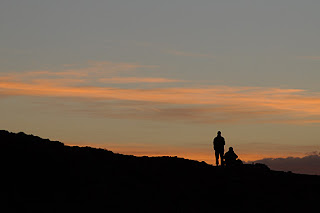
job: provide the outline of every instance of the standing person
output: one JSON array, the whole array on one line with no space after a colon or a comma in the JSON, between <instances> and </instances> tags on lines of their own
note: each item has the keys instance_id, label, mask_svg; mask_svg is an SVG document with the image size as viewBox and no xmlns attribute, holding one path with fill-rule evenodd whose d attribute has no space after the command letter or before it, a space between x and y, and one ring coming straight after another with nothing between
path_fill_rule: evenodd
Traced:
<instances>
[{"instance_id":1,"label":"standing person","mask_svg":"<svg viewBox=\"0 0 320 213\"><path fill-rule=\"evenodd\" d=\"M223 137L222 138L221 133L222 132L218 131L216 136L213 141L213 147L215 151L216 163L217 167L219 164L219 156L221 160L221 166L225 165L223 163L224 149L225 141Z\"/></svg>"}]
</instances>

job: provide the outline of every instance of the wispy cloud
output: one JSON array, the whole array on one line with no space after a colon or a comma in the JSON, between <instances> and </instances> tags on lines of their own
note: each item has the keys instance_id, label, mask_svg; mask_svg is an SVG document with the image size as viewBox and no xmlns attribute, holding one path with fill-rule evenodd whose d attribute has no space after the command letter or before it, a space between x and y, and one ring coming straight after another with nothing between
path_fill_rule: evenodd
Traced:
<instances>
[{"instance_id":1,"label":"wispy cloud","mask_svg":"<svg viewBox=\"0 0 320 213\"><path fill-rule=\"evenodd\" d=\"M264 90L261 88L221 87L205 88L201 89L197 88L183 88L125 89L110 87L78 86L69 86L61 85L61 81L51 80L42 80L29 83L17 82L0 82L0 90L2 94L13 95L39 96L89 98L98 99L107 101L110 100L142 102L148 102L153 104L153 107L146 105L139 109L142 113L139 114L137 109L127 108L128 116L134 114L143 118L148 115L164 119L176 118L183 119L190 119L201 122L229 122L243 120L258 119L254 122L292 122L292 120L299 122L318 122L320 119L320 109L316 107L320 104L320 99L318 95L305 95L301 90L281 90L277 89L277 94L271 94L275 89L265 88Z\"/></svg>"},{"instance_id":2,"label":"wispy cloud","mask_svg":"<svg viewBox=\"0 0 320 213\"><path fill-rule=\"evenodd\" d=\"M65 65L63 70L36 70L21 72L11 72L8 74L4 74L0 75L0 80L10 79L16 81L20 80L25 82L29 80L52 78L50 79L69 78L75 78L79 79L79 78L87 80L90 79L100 79L100 78L113 76L117 74L129 73L133 73L138 70L145 69L153 69L157 67L152 65L144 65L133 63L118 63L106 61L98 62L100 61L89 61L86 65L82 67L78 67L78 65Z\"/></svg>"},{"instance_id":3,"label":"wispy cloud","mask_svg":"<svg viewBox=\"0 0 320 213\"><path fill-rule=\"evenodd\" d=\"M57 72L51 71L33 71L21 73L12 73L0 76L0 95L5 96L33 96L77 99L90 100L85 102L89 105L94 101L95 105L83 108L101 116L122 117L137 119L187 120L189 121L206 123L227 122L232 123L236 122L275 123L320 123L320 94L298 89L271 88L259 87L211 86L193 87L162 87L167 83L185 82L175 79L139 77L117 77L109 73L114 71L121 72L129 70L134 71L139 68L149 68L149 66L126 64L116 64L109 62L95 62L87 67L78 69L68 69ZM149 87L141 88L139 84L127 88L128 83L148 83ZM109 106L110 101L117 102L116 106ZM161 88L155 86L159 83L163 84ZM111 107L106 113L105 106ZM107 83L117 84L111 86ZM124 83L127 87L121 87Z\"/></svg>"}]
</instances>

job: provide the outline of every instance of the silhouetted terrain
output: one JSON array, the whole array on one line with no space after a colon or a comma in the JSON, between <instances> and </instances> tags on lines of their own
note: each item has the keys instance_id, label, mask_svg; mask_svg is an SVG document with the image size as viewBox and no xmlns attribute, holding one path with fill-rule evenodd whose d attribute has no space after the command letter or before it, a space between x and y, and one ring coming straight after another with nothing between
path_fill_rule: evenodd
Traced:
<instances>
[{"instance_id":1,"label":"silhouetted terrain","mask_svg":"<svg viewBox=\"0 0 320 213\"><path fill-rule=\"evenodd\" d=\"M306 174L316 175L320 175L320 153L315 152L303 157L298 157L266 158L258 160L257 160L253 163L260 163L268 165L271 169L281 171L291 171L295 173Z\"/></svg>"},{"instance_id":2,"label":"silhouetted terrain","mask_svg":"<svg viewBox=\"0 0 320 213\"><path fill-rule=\"evenodd\" d=\"M200 162L174 157L139 157L117 154L107 150L88 147L66 146L63 143L20 133L16 134L5 131L0 131L1 155L1 200L3 212L110 212L235 212L239 211L276 212L280 210L287 212L291 210L300 211L319 209L320 176L305 175L272 171L263 164L246 165L236 168L222 168L209 165L204 162Z\"/></svg>"}]
</instances>

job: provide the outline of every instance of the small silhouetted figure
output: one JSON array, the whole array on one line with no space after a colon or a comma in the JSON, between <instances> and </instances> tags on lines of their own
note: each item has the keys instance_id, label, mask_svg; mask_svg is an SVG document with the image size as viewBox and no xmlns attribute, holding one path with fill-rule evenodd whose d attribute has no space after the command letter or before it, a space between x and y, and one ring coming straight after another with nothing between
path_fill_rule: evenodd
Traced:
<instances>
[{"instance_id":1,"label":"small silhouetted figure","mask_svg":"<svg viewBox=\"0 0 320 213\"><path fill-rule=\"evenodd\" d=\"M218 131L216 136L213 141L213 147L215 151L216 163L217 167L219 164L219 156L221 160L221 166L225 165L224 164L223 162L224 150L225 141L224 139L221 135L221 133L222 132Z\"/></svg>"},{"instance_id":2,"label":"small silhouetted figure","mask_svg":"<svg viewBox=\"0 0 320 213\"><path fill-rule=\"evenodd\" d=\"M242 164L242 161L239 159L237 159L238 157L237 153L236 155L232 147L229 147L229 151L225 153L224 158L226 167L227 166L237 166Z\"/></svg>"}]
</instances>

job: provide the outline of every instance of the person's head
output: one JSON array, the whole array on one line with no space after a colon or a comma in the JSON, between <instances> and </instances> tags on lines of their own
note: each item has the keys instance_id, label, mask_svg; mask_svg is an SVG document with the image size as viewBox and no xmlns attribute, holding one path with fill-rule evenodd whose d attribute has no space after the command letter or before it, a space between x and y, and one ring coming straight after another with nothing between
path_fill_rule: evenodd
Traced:
<instances>
[{"instance_id":1,"label":"person's head","mask_svg":"<svg viewBox=\"0 0 320 213\"><path fill-rule=\"evenodd\" d=\"M233 147L229 147L229 151L233 151Z\"/></svg>"},{"instance_id":2,"label":"person's head","mask_svg":"<svg viewBox=\"0 0 320 213\"><path fill-rule=\"evenodd\" d=\"M221 131L218 131L217 134L219 136L221 136Z\"/></svg>"}]
</instances>

